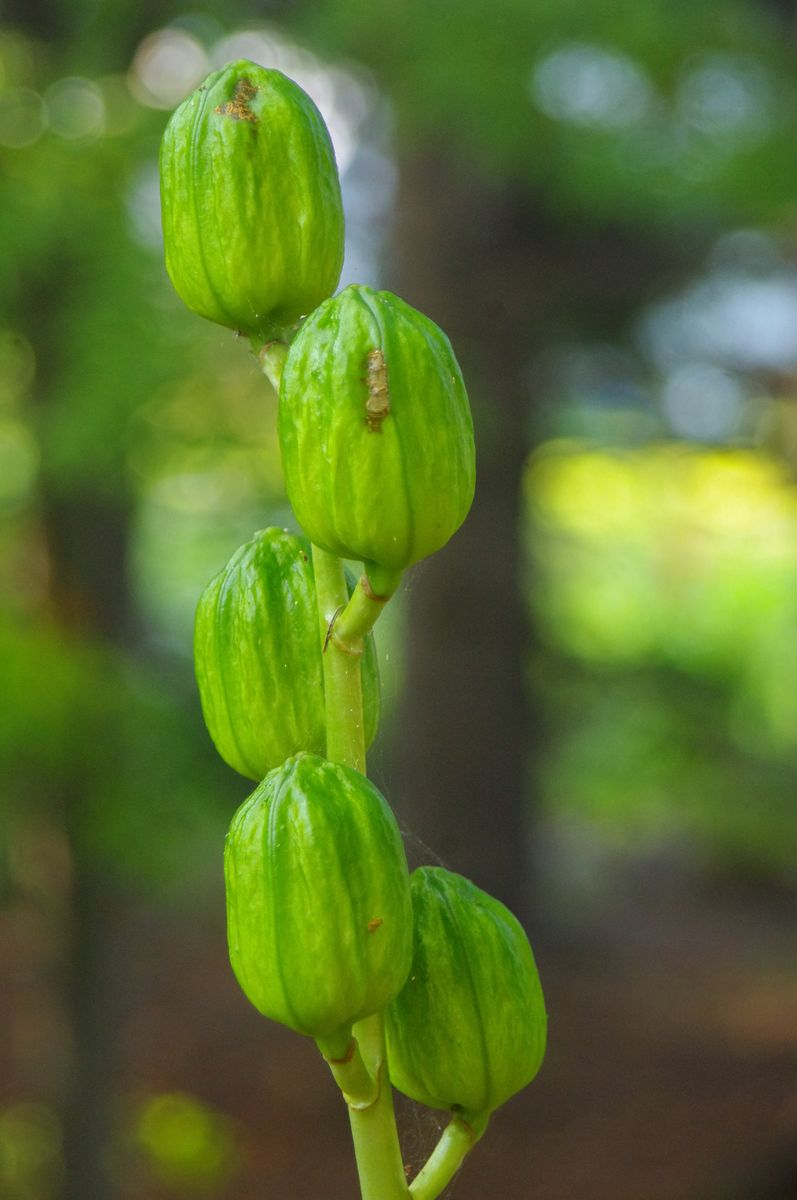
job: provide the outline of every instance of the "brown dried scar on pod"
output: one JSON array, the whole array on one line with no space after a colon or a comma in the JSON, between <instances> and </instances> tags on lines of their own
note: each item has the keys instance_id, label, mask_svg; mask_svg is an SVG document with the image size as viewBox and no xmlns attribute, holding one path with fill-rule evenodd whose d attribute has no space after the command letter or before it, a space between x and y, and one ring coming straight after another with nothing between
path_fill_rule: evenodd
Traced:
<instances>
[{"instance_id":1,"label":"brown dried scar on pod","mask_svg":"<svg viewBox=\"0 0 797 1200\"><path fill-rule=\"evenodd\" d=\"M383 919L379 916L368 921L367 926L368 932L371 933L375 932L383 923Z\"/></svg>"},{"instance_id":2,"label":"brown dried scar on pod","mask_svg":"<svg viewBox=\"0 0 797 1200\"><path fill-rule=\"evenodd\" d=\"M257 117L248 105L251 100L256 94L258 90L247 77L242 77L236 84L231 100L222 105L218 105L215 109L215 113L228 116L235 120L241 120L256 123Z\"/></svg>"},{"instance_id":3,"label":"brown dried scar on pod","mask_svg":"<svg viewBox=\"0 0 797 1200\"><path fill-rule=\"evenodd\" d=\"M368 352L366 359L366 373L365 382L367 387L368 395L365 406L367 426L370 432L380 432L382 423L390 412L390 407L387 376L387 367L382 349L375 349Z\"/></svg>"}]
</instances>

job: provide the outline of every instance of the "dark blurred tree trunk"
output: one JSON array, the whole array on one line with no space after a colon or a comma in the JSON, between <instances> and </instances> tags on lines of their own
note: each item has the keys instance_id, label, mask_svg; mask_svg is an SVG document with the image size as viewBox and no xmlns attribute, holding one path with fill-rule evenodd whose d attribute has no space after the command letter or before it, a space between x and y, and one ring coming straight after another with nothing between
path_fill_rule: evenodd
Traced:
<instances>
[{"instance_id":1,"label":"dark blurred tree trunk","mask_svg":"<svg viewBox=\"0 0 797 1200\"><path fill-rule=\"evenodd\" d=\"M101 726L79 732L81 750L69 778L64 780L65 824L72 862L69 924L70 940L63 986L63 1002L72 1040L72 1060L63 1097L64 1153L65 1170L60 1200L110 1200L117 1192L109 1167L114 1134L113 1113L118 1099L114 1077L114 1031L117 1013L115 935L119 907L116 883L98 863L86 841L87 826L91 819L87 800L94 783L90 764L96 739L109 736ZM51 602L56 620L68 633L111 645L124 643L128 629L129 592L127 586L128 519L127 508L85 491L81 496L47 493L43 509L45 534L49 552Z\"/></svg>"},{"instance_id":2,"label":"dark blurred tree trunk","mask_svg":"<svg viewBox=\"0 0 797 1200\"><path fill-rule=\"evenodd\" d=\"M477 488L474 506L464 526L444 550L415 569L408 588L408 676L393 752L394 803L410 829L451 867L467 875L517 909L522 908L527 871L523 811L525 761L530 723L524 684L525 623L520 585L519 487L525 451L522 369L529 349L518 338L519 317L509 311L510 296L502 295L499 282L519 231L500 198L476 197L463 181L454 181L441 163L427 160L405 166L399 200L395 266L389 277L398 292L447 330L462 365L474 409L477 449Z\"/></svg>"},{"instance_id":3,"label":"dark blurred tree trunk","mask_svg":"<svg viewBox=\"0 0 797 1200\"><path fill-rule=\"evenodd\" d=\"M462 365L474 409L478 462L476 503L462 529L443 551L414 570L409 587L407 679L391 754L391 792L406 826L451 868L464 873L522 914L533 895L530 848L537 767L544 740L544 717L525 683L533 634L527 615L528 566L524 554L521 487L526 455L539 436L538 403L531 381L537 347L566 339L570 329L604 338L619 337L642 301L679 269L689 251L650 236L594 227L579 233L546 217L528 192L488 186L456 174L442 153L403 163L394 247L395 259L387 283L447 330Z\"/></svg>"},{"instance_id":4,"label":"dark blurred tree trunk","mask_svg":"<svg viewBox=\"0 0 797 1200\"><path fill-rule=\"evenodd\" d=\"M113 1115L119 1099L114 1080L114 1033L117 1004L113 955L115 918L117 914L115 890L104 873L81 851L82 797L78 790L69 798L68 833L72 858L69 959L64 988L65 1008L72 1040L73 1058L63 1099L64 1173L60 1200L110 1200L118 1192L109 1169L115 1131Z\"/></svg>"},{"instance_id":5,"label":"dark blurred tree trunk","mask_svg":"<svg viewBox=\"0 0 797 1200\"><path fill-rule=\"evenodd\" d=\"M110 1171L113 1111L116 1100L113 1070L113 1033L116 1008L113 928L118 914L117 886L99 865L85 838L90 818L89 796L96 785L91 765L101 738L105 748L110 731L104 727L102 702L87 696L86 713L94 713L95 720L73 719L75 746L62 778L52 783L62 801L63 821L71 859L69 934L60 997L70 1034L71 1054L60 1103L64 1137L64 1173L59 1200L110 1200L117 1193ZM40 494L40 519L48 566L48 616L71 641L83 641L89 646L123 646L129 638L131 605L128 574L129 506L121 495L116 501L94 490L89 465L82 485L66 487L52 473L45 455ZM59 339L58 310L66 298L46 282L30 288L19 319L37 355L36 405L44 413L57 403L64 350ZM71 277L68 259L54 265L52 280Z\"/></svg>"}]
</instances>

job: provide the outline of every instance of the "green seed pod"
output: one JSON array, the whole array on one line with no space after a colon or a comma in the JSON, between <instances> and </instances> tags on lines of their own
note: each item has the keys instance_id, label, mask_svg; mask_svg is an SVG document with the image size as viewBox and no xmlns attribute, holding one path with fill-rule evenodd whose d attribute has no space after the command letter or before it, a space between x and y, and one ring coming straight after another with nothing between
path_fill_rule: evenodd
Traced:
<instances>
[{"instance_id":1,"label":"green seed pod","mask_svg":"<svg viewBox=\"0 0 797 1200\"><path fill-rule=\"evenodd\" d=\"M389 806L375 787L354 770L311 755L297 755L269 774L236 813L227 838L225 853L229 952L234 972L245 994L261 1013L303 1034L326 1039L383 1007L401 989L409 969L412 950L412 916L408 873L401 837Z\"/></svg>"},{"instance_id":2,"label":"green seed pod","mask_svg":"<svg viewBox=\"0 0 797 1200\"><path fill-rule=\"evenodd\" d=\"M502 904L464 878L440 868L426 867L416 870L410 879L415 923L413 961L406 985L385 1013L390 1074L396 1087L413 1099L433 1108L457 1110L481 1125L488 1115L530 1082L540 1068L546 1043L546 1015L540 982L529 942L519 922Z\"/></svg>"},{"instance_id":3,"label":"green seed pod","mask_svg":"<svg viewBox=\"0 0 797 1200\"><path fill-rule=\"evenodd\" d=\"M344 226L339 180L331 140L316 106L300 87L278 71L242 60L211 74L174 112L164 134L160 155L162 216L167 270L180 297L190 309L211 320L249 334L269 335L311 311L335 290L342 267Z\"/></svg>"},{"instance_id":4,"label":"green seed pod","mask_svg":"<svg viewBox=\"0 0 797 1200\"><path fill-rule=\"evenodd\" d=\"M195 668L205 722L218 751L226 763L246 777L259 780L288 757L302 750L324 754L326 739L322 646L310 545L307 540L280 529L267 528L237 550L223 570L208 584L197 605L194 640ZM364 731L367 746L376 735L379 717L379 679L374 639L369 635L362 661ZM346 574L350 593L355 581Z\"/></svg>"},{"instance_id":5,"label":"green seed pod","mask_svg":"<svg viewBox=\"0 0 797 1200\"><path fill-rule=\"evenodd\" d=\"M287 491L299 523L314 542L331 553L397 572L442 547L463 522L473 498L475 467L472 421L463 379L447 337L432 321L392 294L352 285L322 305L307 319L288 351L280 388L279 429Z\"/></svg>"}]
</instances>

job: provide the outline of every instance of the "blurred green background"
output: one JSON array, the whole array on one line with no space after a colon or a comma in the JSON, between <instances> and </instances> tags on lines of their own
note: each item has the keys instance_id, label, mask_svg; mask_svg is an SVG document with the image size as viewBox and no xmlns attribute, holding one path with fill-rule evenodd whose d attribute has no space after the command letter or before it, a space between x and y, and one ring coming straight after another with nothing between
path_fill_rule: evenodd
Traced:
<instances>
[{"instance_id":1,"label":"blurred green background","mask_svg":"<svg viewBox=\"0 0 797 1200\"><path fill-rule=\"evenodd\" d=\"M248 787L217 759L202 725L190 664L192 614L200 589L254 528L289 523L274 428L275 400L244 343L182 310L162 267L156 153L167 114L214 67L243 56L286 71L311 93L329 123L341 168L348 224L344 279L394 289L446 328L463 365L477 422L479 493L470 519L444 552L413 570L380 635L386 719L370 765L401 816L413 862L437 857L503 898L523 916L537 949L551 1015L551 1049L539 1081L500 1115L457 1186L457 1196L552 1200L793 1200L797 1194L797 481L797 5L788 0L385 0L206 5L98 0L15 0L0 9L0 1190L2 1200L216 1200L355 1195L344 1113L311 1047L260 1020L236 989L226 962L220 856L226 824ZM418 1168L440 1125L436 1117L402 1109L407 1164Z\"/></svg>"}]
</instances>

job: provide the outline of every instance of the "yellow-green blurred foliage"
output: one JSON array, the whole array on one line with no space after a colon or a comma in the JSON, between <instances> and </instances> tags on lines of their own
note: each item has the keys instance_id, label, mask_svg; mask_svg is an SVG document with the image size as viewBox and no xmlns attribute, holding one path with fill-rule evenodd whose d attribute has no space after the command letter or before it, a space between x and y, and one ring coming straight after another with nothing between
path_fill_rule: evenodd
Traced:
<instances>
[{"instance_id":1,"label":"yellow-green blurred foliage","mask_svg":"<svg viewBox=\"0 0 797 1200\"><path fill-rule=\"evenodd\" d=\"M797 485L783 461L761 451L662 443L621 451L565 440L543 444L530 462L526 478L531 553L537 569L532 604L546 643L582 669L583 685L568 692L568 721L547 769L548 802L610 826L631 845L679 834L696 837L704 851L726 853L743 864L776 865L791 875L797 823L792 787L797 743Z\"/></svg>"}]
</instances>

